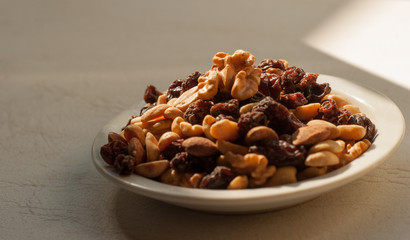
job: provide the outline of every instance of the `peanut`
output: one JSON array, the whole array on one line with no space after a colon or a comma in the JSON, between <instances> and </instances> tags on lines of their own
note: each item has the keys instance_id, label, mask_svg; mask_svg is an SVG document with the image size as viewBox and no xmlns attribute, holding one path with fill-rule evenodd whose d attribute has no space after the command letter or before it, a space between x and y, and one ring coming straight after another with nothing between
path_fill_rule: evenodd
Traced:
<instances>
[{"instance_id":1,"label":"peanut","mask_svg":"<svg viewBox=\"0 0 410 240\"><path fill-rule=\"evenodd\" d=\"M349 100L345 97L340 95L333 94L329 94L325 96L322 100L322 101L326 100L331 99L335 101L337 106L340 107L342 107L348 104L350 104Z\"/></svg>"},{"instance_id":2,"label":"peanut","mask_svg":"<svg viewBox=\"0 0 410 240\"><path fill-rule=\"evenodd\" d=\"M176 117L173 121L171 125L171 131L177 134L182 138L183 136L182 131L181 133L180 123L185 121L184 120L182 117Z\"/></svg>"},{"instance_id":3,"label":"peanut","mask_svg":"<svg viewBox=\"0 0 410 240\"><path fill-rule=\"evenodd\" d=\"M164 112L164 117L168 119L172 119L172 120L176 118L177 117L183 117L184 113L179 109L175 107L171 107L167 108Z\"/></svg>"},{"instance_id":4,"label":"peanut","mask_svg":"<svg viewBox=\"0 0 410 240\"><path fill-rule=\"evenodd\" d=\"M243 189L247 188L249 181L248 182L248 177L246 175L242 175L240 176L236 176L229 184L227 188L230 189Z\"/></svg>"},{"instance_id":5,"label":"peanut","mask_svg":"<svg viewBox=\"0 0 410 240\"><path fill-rule=\"evenodd\" d=\"M163 94L159 96L157 100L157 105L163 104L167 104L167 96Z\"/></svg>"},{"instance_id":6,"label":"peanut","mask_svg":"<svg viewBox=\"0 0 410 240\"><path fill-rule=\"evenodd\" d=\"M248 146L253 145L260 142L274 140L278 140L279 138L276 132L272 129L268 127L264 126L257 126L248 131L248 132L245 137L245 141Z\"/></svg>"},{"instance_id":7,"label":"peanut","mask_svg":"<svg viewBox=\"0 0 410 240\"><path fill-rule=\"evenodd\" d=\"M136 125L129 125L124 128L124 135L125 139L129 142L131 138L137 137L140 141L143 146L145 146L145 135L142 128Z\"/></svg>"},{"instance_id":8,"label":"peanut","mask_svg":"<svg viewBox=\"0 0 410 240\"><path fill-rule=\"evenodd\" d=\"M308 104L297 107L296 108L294 113L297 118L302 121L306 121L312 119L317 116L318 112L318 110L320 107L320 103L312 103Z\"/></svg>"},{"instance_id":9,"label":"peanut","mask_svg":"<svg viewBox=\"0 0 410 240\"><path fill-rule=\"evenodd\" d=\"M138 139L139 138L131 138L131 139L128 145L128 150L129 154L135 157L135 160L137 164L138 164L142 163L145 159L146 153L145 155L145 151L141 143Z\"/></svg>"},{"instance_id":10,"label":"peanut","mask_svg":"<svg viewBox=\"0 0 410 240\"><path fill-rule=\"evenodd\" d=\"M359 125L339 125L336 127L340 130L340 134L339 138L343 140L349 141L350 140L356 141L361 139L365 136L366 132L366 129L363 127Z\"/></svg>"},{"instance_id":11,"label":"peanut","mask_svg":"<svg viewBox=\"0 0 410 240\"><path fill-rule=\"evenodd\" d=\"M257 105L259 103L257 102L253 103L250 103L245 105L240 108L239 113L242 115L243 114L251 111L253 107Z\"/></svg>"},{"instance_id":12,"label":"peanut","mask_svg":"<svg viewBox=\"0 0 410 240\"><path fill-rule=\"evenodd\" d=\"M215 123L216 119L212 116L207 114L203 120L203 121L202 125L205 136L209 139L213 141L215 141L215 140L212 136L210 132L211 125L214 123Z\"/></svg>"},{"instance_id":13,"label":"peanut","mask_svg":"<svg viewBox=\"0 0 410 240\"><path fill-rule=\"evenodd\" d=\"M141 116L141 120L142 122L146 122L154 119L159 117L159 116L163 115L164 111L171 106L168 105L166 104L162 104L155 106L148 110Z\"/></svg>"},{"instance_id":14,"label":"peanut","mask_svg":"<svg viewBox=\"0 0 410 240\"><path fill-rule=\"evenodd\" d=\"M213 124L210 129L210 133L213 138L220 140L233 141L237 139L239 135L238 134L238 127L236 122L231 121L227 119L223 119Z\"/></svg>"},{"instance_id":15,"label":"peanut","mask_svg":"<svg viewBox=\"0 0 410 240\"><path fill-rule=\"evenodd\" d=\"M175 101L172 106L179 108L181 111L185 111L191 103L192 103L198 99L198 86L196 86L186 91L179 96Z\"/></svg>"},{"instance_id":16,"label":"peanut","mask_svg":"<svg viewBox=\"0 0 410 240\"><path fill-rule=\"evenodd\" d=\"M341 108L348 110L351 114L356 114L361 113L359 107L349 104L345 105Z\"/></svg>"}]
</instances>

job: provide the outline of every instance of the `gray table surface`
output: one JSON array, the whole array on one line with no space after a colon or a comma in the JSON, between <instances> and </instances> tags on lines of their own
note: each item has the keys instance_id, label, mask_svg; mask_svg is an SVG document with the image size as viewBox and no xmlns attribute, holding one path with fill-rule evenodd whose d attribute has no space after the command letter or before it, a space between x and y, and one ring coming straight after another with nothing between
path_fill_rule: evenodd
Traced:
<instances>
[{"instance_id":1,"label":"gray table surface","mask_svg":"<svg viewBox=\"0 0 410 240\"><path fill-rule=\"evenodd\" d=\"M358 180L309 202L288 209L260 214L239 216L216 215L184 209L146 198L121 189L109 182L96 171L91 161L91 144L96 133L108 120L141 100L145 86L150 83L164 90L173 79L185 77L195 70L204 71L209 69L212 55L219 51L232 52L237 49L249 50L260 60L267 58L282 58L311 72L334 75L366 84L390 97L401 109L406 119L410 119L410 106L409 90L309 47L301 41L314 27L324 21L347 2L340 1L231 1L81 1L14 1L0 0L0 152L0 239L408 239L410 222L410 166L408 160L410 153L408 131L398 150L380 167Z\"/></svg>"}]
</instances>

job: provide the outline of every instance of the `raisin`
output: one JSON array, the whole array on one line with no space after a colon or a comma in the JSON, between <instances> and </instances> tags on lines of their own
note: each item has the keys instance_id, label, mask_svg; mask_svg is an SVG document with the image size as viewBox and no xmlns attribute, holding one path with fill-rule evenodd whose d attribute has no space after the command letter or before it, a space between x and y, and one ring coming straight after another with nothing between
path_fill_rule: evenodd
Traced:
<instances>
[{"instance_id":1,"label":"raisin","mask_svg":"<svg viewBox=\"0 0 410 240\"><path fill-rule=\"evenodd\" d=\"M285 70L285 66L283 62L284 61L272 59L264 59L257 67L261 69L264 73L267 69L272 68L278 68L282 70Z\"/></svg>"},{"instance_id":2,"label":"raisin","mask_svg":"<svg viewBox=\"0 0 410 240\"><path fill-rule=\"evenodd\" d=\"M167 91L167 100L169 100L173 98L177 98L181 95L182 91L182 84L184 80L185 79L177 79L172 82Z\"/></svg>"},{"instance_id":3,"label":"raisin","mask_svg":"<svg viewBox=\"0 0 410 240\"><path fill-rule=\"evenodd\" d=\"M193 73L186 78L181 85L182 91L183 92L184 92L192 88L193 87L197 86L198 82L198 78L202 75L200 72L197 71Z\"/></svg>"},{"instance_id":4,"label":"raisin","mask_svg":"<svg viewBox=\"0 0 410 240\"><path fill-rule=\"evenodd\" d=\"M179 152L181 153L177 153L170 163L172 168L181 172L190 173L203 173L201 172L209 173L216 167L217 163L217 156L198 157L196 156L191 155L186 152Z\"/></svg>"},{"instance_id":5,"label":"raisin","mask_svg":"<svg viewBox=\"0 0 410 240\"><path fill-rule=\"evenodd\" d=\"M152 103L150 104L157 102L158 97L162 94L162 93L157 90L155 86L151 85L148 85L145 91L144 96L144 101L147 103Z\"/></svg>"},{"instance_id":6,"label":"raisin","mask_svg":"<svg viewBox=\"0 0 410 240\"><path fill-rule=\"evenodd\" d=\"M312 73L308 73L304 75L304 76L301 80L297 86L296 86L299 91L302 91L312 84L316 83L317 77L320 75Z\"/></svg>"},{"instance_id":7,"label":"raisin","mask_svg":"<svg viewBox=\"0 0 410 240\"><path fill-rule=\"evenodd\" d=\"M238 118L239 116L239 101L236 99L232 99L227 102L222 103L218 103L211 107L210 112L211 115L215 117L216 117L221 114L229 116L231 116L234 118Z\"/></svg>"},{"instance_id":8,"label":"raisin","mask_svg":"<svg viewBox=\"0 0 410 240\"><path fill-rule=\"evenodd\" d=\"M212 99L212 100L215 104L217 103L226 102L232 99L232 96L228 93L222 92L218 92Z\"/></svg>"},{"instance_id":9,"label":"raisin","mask_svg":"<svg viewBox=\"0 0 410 240\"><path fill-rule=\"evenodd\" d=\"M296 87L300 82L304 76L305 75L305 71L303 69L296 67L288 67L281 77L281 82L282 90L286 93L292 93L296 91L297 90Z\"/></svg>"},{"instance_id":10,"label":"raisin","mask_svg":"<svg viewBox=\"0 0 410 240\"><path fill-rule=\"evenodd\" d=\"M132 173L134 169L137 164L135 159L136 158L130 155L120 154L116 157L114 165L118 172L122 175L128 175Z\"/></svg>"},{"instance_id":11,"label":"raisin","mask_svg":"<svg viewBox=\"0 0 410 240\"><path fill-rule=\"evenodd\" d=\"M209 114L211 109L213 106L212 102L210 101L200 99L190 104L183 116L183 118L187 121L192 124L198 124L202 125L202 122L205 116Z\"/></svg>"},{"instance_id":12,"label":"raisin","mask_svg":"<svg viewBox=\"0 0 410 240\"><path fill-rule=\"evenodd\" d=\"M100 148L100 154L105 162L110 165L114 165L116 159L118 155L123 154L128 154L128 145L126 142L119 140L114 140L104 145Z\"/></svg>"},{"instance_id":13,"label":"raisin","mask_svg":"<svg viewBox=\"0 0 410 240\"><path fill-rule=\"evenodd\" d=\"M309 103L320 102L323 98L323 97L331 92L331 89L328 83L319 84L317 83L313 83L309 85L303 90L304 97L305 96Z\"/></svg>"},{"instance_id":14,"label":"raisin","mask_svg":"<svg viewBox=\"0 0 410 240\"><path fill-rule=\"evenodd\" d=\"M201 181L199 186L200 188L215 189L226 189L231 181L233 180L235 176L230 168L222 166L217 166L211 173L203 177Z\"/></svg>"},{"instance_id":15,"label":"raisin","mask_svg":"<svg viewBox=\"0 0 410 240\"><path fill-rule=\"evenodd\" d=\"M290 166L303 167L306 154L306 149L302 146L296 146L286 141L280 140L272 140L264 143L264 145L254 145L249 148L249 152L260 154L266 156L268 160L270 165L274 165L278 167L286 166Z\"/></svg>"},{"instance_id":16,"label":"raisin","mask_svg":"<svg viewBox=\"0 0 410 240\"><path fill-rule=\"evenodd\" d=\"M276 74L267 73L263 73L261 76L260 80L260 84L258 89L260 93L264 94L265 96L269 96L276 100L278 100L280 95L281 89L281 83L280 85L281 80L280 76Z\"/></svg>"},{"instance_id":17,"label":"raisin","mask_svg":"<svg viewBox=\"0 0 410 240\"><path fill-rule=\"evenodd\" d=\"M294 93L286 94L280 96L280 103L287 107L288 108L295 108L303 105L307 103L308 102L307 100L302 93L298 92Z\"/></svg>"},{"instance_id":18,"label":"raisin","mask_svg":"<svg viewBox=\"0 0 410 240\"><path fill-rule=\"evenodd\" d=\"M247 99L239 102L239 107L241 107L247 104L252 103L259 102L266 97L265 95L260 92L257 92L255 95L250 98Z\"/></svg>"},{"instance_id":19,"label":"raisin","mask_svg":"<svg viewBox=\"0 0 410 240\"><path fill-rule=\"evenodd\" d=\"M172 142L161 152L161 157L159 158L163 159L172 160L176 154L184 151L184 149L182 146L183 139L179 139Z\"/></svg>"},{"instance_id":20,"label":"raisin","mask_svg":"<svg viewBox=\"0 0 410 240\"><path fill-rule=\"evenodd\" d=\"M335 101L333 99L329 99L327 100L322 102L320 107L318 111L318 115L317 118L328 121L336 125L337 125L337 122L339 114L339 110L337 106Z\"/></svg>"},{"instance_id":21,"label":"raisin","mask_svg":"<svg viewBox=\"0 0 410 240\"><path fill-rule=\"evenodd\" d=\"M261 112L266 115L269 122L268 126L272 128L279 134L288 133L286 134L291 134L300 127L305 126L301 121L296 118L294 114L289 111L285 106L277 102L270 97L266 97L255 106L253 107L252 112Z\"/></svg>"},{"instance_id":22,"label":"raisin","mask_svg":"<svg viewBox=\"0 0 410 240\"><path fill-rule=\"evenodd\" d=\"M267 126L268 122L267 116L262 112L254 112L252 111L241 115L238 121L238 132L240 136L244 137L251 128L258 126Z\"/></svg>"},{"instance_id":23,"label":"raisin","mask_svg":"<svg viewBox=\"0 0 410 240\"><path fill-rule=\"evenodd\" d=\"M362 126L366 128L366 133L364 137L364 139L368 139L369 141L373 142L377 135L377 130L375 125L368 117L360 115L361 114L354 114L349 117L347 124L354 124Z\"/></svg>"}]
</instances>

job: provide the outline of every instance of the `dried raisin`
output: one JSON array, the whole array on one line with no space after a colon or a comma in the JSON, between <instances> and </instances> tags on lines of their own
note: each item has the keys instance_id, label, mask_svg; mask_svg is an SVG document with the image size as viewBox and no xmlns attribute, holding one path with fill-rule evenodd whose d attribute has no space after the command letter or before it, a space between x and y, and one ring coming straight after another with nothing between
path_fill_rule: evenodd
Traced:
<instances>
[{"instance_id":1,"label":"dried raisin","mask_svg":"<svg viewBox=\"0 0 410 240\"><path fill-rule=\"evenodd\" d=\"M354 114L349 117L347 125L348 124L353 124L360 125L366 128L366 134L364 137L364 139L368 139L369 141L373 142L377 135L377 130L375 125L368 117L360 115L361 114Z\"/></svg>"},{"instance_id":2,"label":"dried raisin","mask_svg":"<svg viewBox=\"0 0 410 240\"><path fill-rule=\"evenodd\" d=\"M137 164L135 159L136 158L130 155L120 154L116 157L114 165L118 172L122 175L128 175L132 173L134 169Z\"/></svg>"},{"instance_id":3,"label":"dried raisin","mask_svg":"<svg viewBox=\"0 0 410 240\"><path fill-rule=\"evenodd\" d=\"M148 85L145 91L144 96L144 101L151 104L157 102L158 97L162 94L162 93L157 90L155 86L151 85Z\"/></svg>"},{"instance_id":4,"label":"dried raisin","mask_svg":"<svg viewBox=\"0 0 410 240\"><path fill-rule=\"evenodd\" d=\"M165 148L161 153L161 159L165 159L169 160L173 159L176 154L184 151L184 149L182 146L183 139L179 139L174 141Z\"/></svg>"},{"instance_id":5,"label":"dried raisin","mask_svg":"<svg viewBox=\"0 0 410 240\"><path fill-rule=\"evenodd\" d=\"M281 82L282 90L286 93L294 93L297 89L296 87L300 82L304 76L306 72L302 69L297 67L288 67L281 77Z\"/></svg>"},{"instance_id":6,"label":"dried raisin","mask_svg":"<svg viewBox=\"0 0 410 240\"><path fill-rule=\"evenodd\" d=\"M191 155L186 152L181 152L176 154L174 158L172 158L171 163L171 167L176 170L187 173L197 173L195 172L203 173L201 172L209 173L216 167L217 163L217 156L198 157Z\"/></svg>"},{"instance_id":7,"label":"dried raisin","mask_svg":"<svg viewBox=\"0 0 410 240\"><path fill-rule=\"evenodd\" d=\"M278 68L282 70L285 70L285 66L283 62L284 61L272 59L266 59L262 61L261 62L257 67L261 69L264 73L267 69L272 68Z\"/></svg>"},{"instance_id":8,"label":"dried raisin","mask_svg":"<svg viewBox=\"0 0 410 240\"><path fill-rule=\"evenodd\" d=\"M302 93L298 92L294 93L286 94L280 96L280 98L279 102L288 108L295 108L303 105L307 103L308 102Z\"/></svg>"},{"instance_id":9,"label":"dried raisin","mask_svg":"<svg viewBox=\"0 0 410 240\"><path fill-rule=\"evenodd\" d=\"M128 154L128 145L125 141L114 140L104 145L100 148L100 153L103 159L106 163L113 166L118 155L123 154Z\"/></svg>"},{"instance_id":10,"label":"dried raisin","mask_svg":"<svg viewBox=\"0 0 410 240\"><path fill-rule=\"evenodd\" d=\"M189 105L189 106L185 112L183 118L187 121L192 124L199 124L201 125L203 120L205 116L209 114L213 106L212 102L210 101L200 99Z\"/></svg>"},{"instance_id":11,"label":"dried raisin","mask_svg":"<svg viewBox=\"0 0 410 240\"><path fill-rule=\"evenodd\" d=\"M210 114L215 117L216 117L221 114L229 116L231 116L234 118L238 118L239 116L239 101L236 99L232 99L227 102L222 103L218 103L212 106L210 110Z\"/></svg>"},{"instance_id":12,"label":"dried raisin","mask_svg":"<svg viewBox=\"0 0 410 240\"><path fill-rule=\"evenodd\" d=\"M235 176L230 168L222 166L217 166L211 173L203 177L201 181L199 186L200 188L215 189L226 189Z\"/></svg>"},{"instance_id":13,"label":"dried raisin","mask_svg":"<svg viewBox=\"0 0 410 240\"><path fill-rule=\"evenodd\" d=\"M252 111L241 115L238 121L238 132L240 136L244 137L251 128L258 126L267 126L268 122L267 116L262 112L254 112Z\"/></svg>"}]
</instances>

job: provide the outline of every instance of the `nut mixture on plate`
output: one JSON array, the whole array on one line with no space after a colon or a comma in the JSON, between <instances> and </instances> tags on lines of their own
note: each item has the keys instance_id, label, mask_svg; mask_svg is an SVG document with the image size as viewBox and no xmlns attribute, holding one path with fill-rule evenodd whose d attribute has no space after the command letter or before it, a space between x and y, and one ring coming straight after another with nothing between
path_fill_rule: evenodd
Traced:
<instances>
[{"instance_id":1,"label":"nut mixture on plate","mask_svg":"<svg viewBox=\"0 0 410 240\"><path fill-rule=\"evenodd\" d=\"M105 162L115 168L121 175L136 174L168 184L193 188L224 189L242 189L274 186L291 183L314 177L320 176L345 165L357 158L370 147L377 133L375 126L369 118L343 96L332 93L329 83L317 83L318 74L307 73L301 68L289 65L285 60L265 59L255 67L255 57L247 51L238 50L232 55L221 52L215 54L212 60L214 64L209 71L204 74L196 71L185 79L176 79L163 94L150 84L146 89L144 99L147 104L142 108L139 116L133 116L120 133L109 132L107 144L101 147L101 155Z\"/></svg>"}]
</instances>

